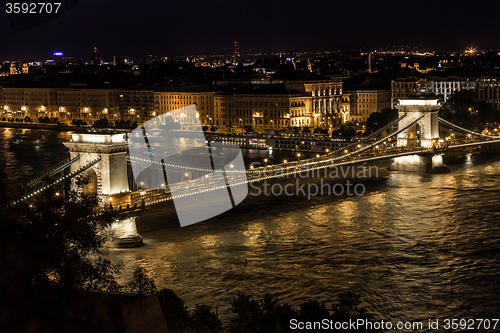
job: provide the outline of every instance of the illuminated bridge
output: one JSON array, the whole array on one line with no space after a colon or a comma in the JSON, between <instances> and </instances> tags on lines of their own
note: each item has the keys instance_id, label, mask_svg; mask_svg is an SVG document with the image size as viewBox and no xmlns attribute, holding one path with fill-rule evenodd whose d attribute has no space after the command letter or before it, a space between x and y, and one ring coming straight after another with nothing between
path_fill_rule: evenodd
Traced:
<instances>
[{"instance_id":1,"label":"illuminated bridge","mask_svg":"<svg viewBox=\"0 0 500 333\"><path fill-rule=\"evenodd\" d=\"M231 188L269 180L274 180L298 174L359 163L371 162L386 159L393 159L390 170L434 172L444 172L449 171L443 164L441 155L450 150L462 151L473 147L496 143L500 143L500 137L487 135L468 130L438 117L439 104L437 100L401 100L398 106L398 118L375 132L338 150L316 156L316 157L260 166L251 165L245 169L228 164L225 168L210 169L156 161L127 155L128 144L125 133L98 133L72 134L72 140L66 144L71 154L70 158L27 184L25 195L13 204L26 201L67 180L74 181L75 176L82 175L91 178L91 184L105 203L112 202L115 208L131 208L143 205L147 206L175 199L217 191L227 187ZM147 190L149 184L136 183L138 191L130 191L131 185L127 163L131 163L151 169L158 179L153 179L157 188ZM179 181L174 184L167 184L165 175L167 170L179 174ZM440 138L440 132L448 134Z\"/></svg>"}]
</instances>

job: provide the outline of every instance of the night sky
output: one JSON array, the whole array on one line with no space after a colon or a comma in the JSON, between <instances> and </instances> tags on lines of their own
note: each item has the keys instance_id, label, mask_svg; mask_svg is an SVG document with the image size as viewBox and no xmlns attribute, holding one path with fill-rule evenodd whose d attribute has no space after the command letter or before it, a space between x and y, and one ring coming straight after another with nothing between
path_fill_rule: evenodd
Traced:
<instances>
[{"instance_id":1,"label":"night sky","mask_svg":"<svg viewBox=\"0 0 500 333\"><path fill-rule=\"evenodd\" d=\"M410 45L438 51L461 50L472 44L480 49L498 48L500 44L500 4L496 1L437 1L373 1L361 0L342 1L255 0L251 1L225 0L71 0L78 3L72 10L47 23L21 31L14 32L4 11L0 15L0 60L20 59L27 60L45 59L56 51L63 51L65 55L81 58L90 58L93 47L97 45L101 58L110 58L115 54L140 57L150 54L165 56L230 52L233 42L237 40L241 50L267 51L347 50L363 47L380 47L396 45Z\"/></svg>"}]
</instances>

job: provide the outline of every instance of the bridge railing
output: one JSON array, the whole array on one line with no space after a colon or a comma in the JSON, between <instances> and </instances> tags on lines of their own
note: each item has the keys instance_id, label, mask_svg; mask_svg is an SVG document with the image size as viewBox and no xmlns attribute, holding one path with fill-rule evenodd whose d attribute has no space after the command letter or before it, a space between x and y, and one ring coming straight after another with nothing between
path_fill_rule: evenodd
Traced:
<instances>
[{"instance_id":1,"label":"bridge railing","mask_svg":"<svg viewBox=\"0 0 500 333\"><path fill-rule=\"evenodd\" d=\"M51 169L41 174L35 178L24 185L23 187L28 188L36 185L41 182L45 178L50 177L59 172L63 170L72 164L80 159L80 155L77 156L66 160L56 165Z\"/></svg>"},{"instance_id":2,"label":"bridge railing","mask_svg":"<svg viewBox=\"0 0 500 333\"><path fill-rule=\"evenodd\" d=\"M53 181L53 182L43 187L23 196L22 198L12 203L14 205L34 197L42 193L53 186L58 184L64 181L65 180L70 179L82 173L96 164L101 160L101 159L100 155L99 157L91 161L85 165L74 171Z\"/></svg>"}]
</instances>

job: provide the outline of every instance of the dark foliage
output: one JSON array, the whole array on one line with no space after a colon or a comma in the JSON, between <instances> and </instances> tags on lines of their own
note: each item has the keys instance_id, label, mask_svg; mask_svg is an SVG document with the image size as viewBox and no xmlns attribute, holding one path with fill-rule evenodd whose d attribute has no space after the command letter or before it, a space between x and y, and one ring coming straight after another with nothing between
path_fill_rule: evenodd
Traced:
<instances>
[{"instance_id":1,"label":"dark foliage","mask_svg":"<svg viewBox=\"0 0 500 333\"><path fill-rule=\"evenodd\" d=\"M109 123L108 119L104 118L98 119L100 120L95 121L93 126L97 128L108 128L110 127L110 123Z\"/></svg>"},{"instance_id":2,"label":"dark foliage","mask_svg":"<svg viewBox=\"0 0 500 333\"><path fill-rule=\"evenodd\" d=\"M203 333L222 332L222 324L219 319L217 314L211 311L211 307L206 305L202 305L196 304L195 308L191 314L190 313L189 321L192 331L199 333Z\"/></svg>"},{"instance_id":3,"label":"dark foliage","mask_svg":"<svg viewBox=\"0 0 500 333\"><path fill-rule=\"evenodd\" d=\"M368 135L387 125L391 122L397 119L398 113L397 109L386 108L379 112L375 112L371 114L368 118L365 123L366 129L365 134Z\"/></svg>"},{"instance_id":4,"label":"dark foliage","mask_svg":"<svg viewBox=\"0 0 500 333\"><path fill-rule=\"evenodd\" d=\"M87 126L87 122L80 119L73 119L71 122L72 125L81 127L86 126Z\"/></svg>"},{"instance_id":5,"label":"dark foliage","mask_svg":"<svg viewBox=\"0 0 500 333\"><path fill-rule=\"evenodd\" d=\"M169 331L174 332L184 332L187 330L189 322L189 313L187 307L182 299L177 296L173 290L169 289L163 289L159 291L158 295L161 307L166 320Z\"/></svg>"},{"instance_id":6,"label":"dark foliage","mask_svg":"<svg viewBox=\"0 0 500 333\"><path fill-rule=\"evenodd\" d=\"M148 295L152 294L156 292L156 286L153 280L148 275L144 268L139 266L134 271L133 279L129 282L127 286L129 291L136 294L141 295Z\"/></svg>"},{"instance_id":7,"label":"dark foliage","mask_svg":"<svg viewBox=\"0 0 500 333\"><path fill-rule=\"evenodd\" d=\"M490 104L480 101L479 102L472 91L461 91L453 94L442 106L439 112L439 116L462 127L475 131L482 131L486 124L500 121L500 115Z\"/></svg>"},{"instance_id":8,"label":"dark foliage","mask_svg":"<svg viewBox=\"0 0 500 333\"><path fill-rule=\"evenodd\" d=\"M244 294L239 294L232 302L233 311L236 315L231 322L228 331L234 333L267 332L291 332L290 323L291 319L296 319L301 322L320 322L326 318L335 322L340 321L346 321L358 319L374 319L364 308L360 308L359 296L351 292L340 294L338 301L332 305L332 311L329 312L326 305L315 300L307 300L300 305L298 310L293 309L291 306L285 303L280 303L276 297L267 293L261 301L255 300L249 296ZM359 332L376 332L374 331L369 331L359 330Z\"/></svg>"},{"instance_id":9,"label":"dark foliage","mask_svg":"<svg viewBox=\"0 0 500 333\"><path fill-rule=\"evenodd\" d=\"M4 197L0 209L0 261L2 265L0 272L0 324L3 330L15 332L31 331L78 332L92 330L96 321L91 321L79 310L87 306L82 292L103 291L117 291L118 287L114 279L115 267L100 256L105 235L102 231L109 226L112 219L112 211L99 211L96 196L71 192L64 196L56 196L54 192L48 192L29 204L23 203L13 206L8 204L13 198ZM97 216L98 211L103 214Z\"/></svg>"}]
</instances>

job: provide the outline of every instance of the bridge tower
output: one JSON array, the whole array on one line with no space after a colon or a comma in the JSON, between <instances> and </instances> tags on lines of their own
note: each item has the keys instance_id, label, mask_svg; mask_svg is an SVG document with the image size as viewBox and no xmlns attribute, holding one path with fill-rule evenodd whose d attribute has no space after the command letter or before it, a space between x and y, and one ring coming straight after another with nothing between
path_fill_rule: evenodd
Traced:
<instances>
[{"instance_id":1,"label":"bridge tower","mask_svg":"<svg viewBox=\"0 0 500 333\"><path fill-rule=\"evenodd\" d=\"M70 150L70 159L79 155L80 159L71 165L71 172L77 170L91 162L98 159L100 160L89 169L95 172L97 192L100 195L108 196L129 191L127 172L127 165L126 154L128 146L125 133L109 132L90 132L86 133L75 133L71 134L71 141L63 143Z\"/></svg>"},{"instance_id":2,"label":"bridge tower","mask_svg":"<svg viewBox=\"0 0 500 333\"><path fill-rule=\"evenodd\" d=\"M440 106L437 99L400 99L397 107L400 117L406 114L398 123L399 130L406 128L397 135L397 146L412 148L432 148L439 139L439 134L438 111ZM434 148L419 154L403 156L395 158L389 168L390 171L403 171L418 172L441 173L446 173L450 171L448 167L443 164L443 158L442 154L435 153Z\"/></svg>"},{"instance_id":3,"label":"bridge tower","mask_svg":"<svg viewBox=\"0 0 500 333\"><path fill-rule=\"evenodd\" d=\"M423 116L420 120L397 135L397 145L407 147L424 147L428 148L433 147L434 139L436 143L439 137L438 110L440 106L437 99L400 99L397 106L398 112L398 117L402 117L405 113L408 115L399 121L399 129L406 127L410 123Z\"/></svg>"}]
</instances>

